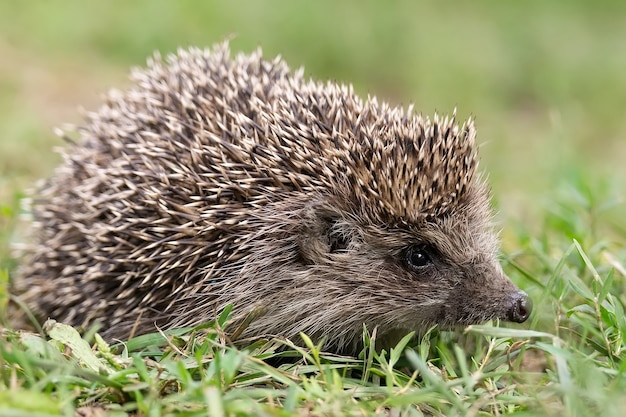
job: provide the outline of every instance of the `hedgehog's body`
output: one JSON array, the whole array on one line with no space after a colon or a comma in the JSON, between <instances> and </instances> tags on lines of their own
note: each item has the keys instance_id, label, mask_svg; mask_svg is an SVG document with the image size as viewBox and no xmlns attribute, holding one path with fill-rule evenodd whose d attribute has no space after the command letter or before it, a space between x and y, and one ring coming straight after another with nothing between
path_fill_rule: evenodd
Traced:
<instances>
[{"instance_id":1,"label":"hedgehog's body","mask_svg":"<svg viewBox=\"0 0 626 417\"><path fill-rule=\"evenodd\" d=\"M360 340L363 323L384 335L441 325L467 324L495 318L523 321L528 315L527 297L504 276L495 258L496 238L491 228L487 189L475 175L474 128L470 121L460 129L449 119L431 121L371 100L362 102L349 87L305 81L300 72L292 75L281 61L265 62L258 54L229 58L226 46L210 51L191 50L170 58L167 65L156 59L147 70L134 72L135 87L125 93L111 93L105 105L80 130L80 143L66 148L64 163L33 199L34 239L20 279L24 299L41 316L81 325L102 321L104 336L115 338L172 327L194 325L211 319L228 304L233 304L235 323L254 310L258 315L241 336L280 335L294 338L301 330L315 338L327 337L327 348L352 352Z\"/></svg>"}]
</instances>

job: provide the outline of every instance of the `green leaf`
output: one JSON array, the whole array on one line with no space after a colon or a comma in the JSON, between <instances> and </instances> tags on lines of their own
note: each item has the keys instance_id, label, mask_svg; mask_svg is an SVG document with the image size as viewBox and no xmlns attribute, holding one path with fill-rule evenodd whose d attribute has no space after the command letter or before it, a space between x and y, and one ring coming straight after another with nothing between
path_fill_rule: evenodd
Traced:
<instances>
[{"instance_id":1,"label":"green leaf","mask_svg":"<svg viewBox=\"0 0 626 417\"><path fill-rule=\"evenodd\" d=\"M43 328L47 335L52 339L70 348L71 352L71 356L77 359L79 363L95 372L102 373L111 373L115 371L107 363L99 359L92 350L90 346L73 327L51 320L47 320L44 324Z\"/></svg>"}]
</instances>

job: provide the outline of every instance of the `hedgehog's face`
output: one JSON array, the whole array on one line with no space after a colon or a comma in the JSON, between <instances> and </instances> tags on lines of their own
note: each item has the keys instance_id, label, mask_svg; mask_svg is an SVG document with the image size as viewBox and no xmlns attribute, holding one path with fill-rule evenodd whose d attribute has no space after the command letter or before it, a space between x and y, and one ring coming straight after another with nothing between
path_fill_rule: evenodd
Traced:
<instances>
[{"instance_id":1,"label":"hedgehog's face","mask_svg":"<svg viewBox=\"0 0 626 417\"><path fill-rule=\"evenodd\" d=\"M529 297L517 288L504 274L496 258L497 238L489 225L490 215L486 203L467 206L444 217L425 220L420 223L394 227L359 223L359 216L349 217L327 214L319 216L314 239L309 240L301 247L312 271L333 281L333 285L345 292L340 298L348 302L334 307L343 310L346 316L351 314L362 318L370 327L376 325L385 329L401 328L421 330L436 324L446 327L479 323L494 318L521 323L528 318L531 308Z\"/></svg>"},{"instance_id":2,"label":"hedgehog's face","mask_svg":"<svg viewBox=\"0 0 626 417\"><path fill-rule=\"evenodd\" d=\"M424 223L416 232L402 240L410 242L394 261L396 265L396 274L402 276L409 289L416 292L437 294L426 301L421 295L406 295L405 300L415 304L425 303L429 306L427 315L423 311L416 307L415 320L419 325L437 324L447 326L475 324L495 318L515 322L524 322L530 314L531 304L527 295L516 287L504 274L496 258L496 237L492 231L477 220L459 215ZM409 305L403 307L410 309Z\"/></svg>"}]
</instances>

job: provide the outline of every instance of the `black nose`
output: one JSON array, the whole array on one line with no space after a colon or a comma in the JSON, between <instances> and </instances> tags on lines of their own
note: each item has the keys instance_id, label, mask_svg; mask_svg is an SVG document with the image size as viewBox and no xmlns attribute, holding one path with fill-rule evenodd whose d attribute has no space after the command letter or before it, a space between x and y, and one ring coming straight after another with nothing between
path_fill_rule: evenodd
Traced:
<instances>
[{"instance_id":1,"label":"black nose","mask_svg":"<svg viewBox=\"0 0 626 417\"><path fill-rule=\"evenodd\" d=\"M525 292L519 291L513 297L513 301L507 315L507 319L512 322L521 323L526 321L530 315L532 308L532 301Z\"/></svg>"}]
</instances>

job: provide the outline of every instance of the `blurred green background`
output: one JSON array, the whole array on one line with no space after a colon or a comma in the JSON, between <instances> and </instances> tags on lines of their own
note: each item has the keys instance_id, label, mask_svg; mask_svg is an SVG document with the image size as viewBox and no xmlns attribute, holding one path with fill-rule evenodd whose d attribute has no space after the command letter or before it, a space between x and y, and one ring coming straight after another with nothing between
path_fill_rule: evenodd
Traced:
<instances>
[{"instance_id":1,"label":"blurred green background","mask_svg":"<svg viewBox=\"0 0 626 417\"><path fill-rule=\"evenodd\" d=\"M261 45L267 58L281 54L293 68L304 66L311 77L353 83L357 91L399 104L415 103L415 108L425 113L457 111L459 117L476 116L484 172L488 172L504 229L504 250L513 250L515 240L506 238L521 228L527 233L540 226L545 212L552 210L544 199L582 181L589 187L611 188L614 195L623 196L626 174L626 1L542 0L469 2L465 1L427 2L405 1L222 1L52 1L36 0L0 2L0 210L0 257L6 258L9 236L15 232L19 196L39 178L49 175L58 160L53 148L63 144L51 131L66 122L80 122L79 108L94 109L105 91L126 86L129 67L142 65L155 49L164 54L189 45L207 46L230 38L233 51L249 51ZM616 229L624 226L623 204L608 212Z\"/></svg>"}]
</instances>

